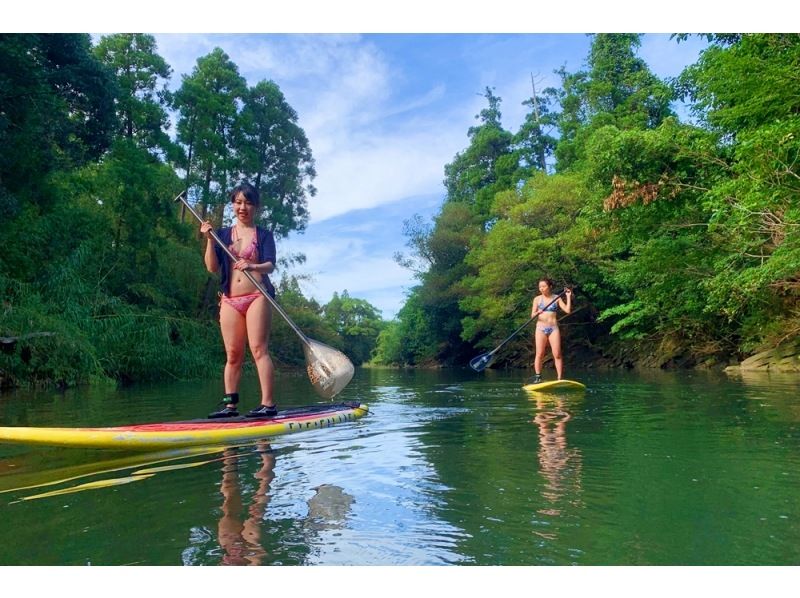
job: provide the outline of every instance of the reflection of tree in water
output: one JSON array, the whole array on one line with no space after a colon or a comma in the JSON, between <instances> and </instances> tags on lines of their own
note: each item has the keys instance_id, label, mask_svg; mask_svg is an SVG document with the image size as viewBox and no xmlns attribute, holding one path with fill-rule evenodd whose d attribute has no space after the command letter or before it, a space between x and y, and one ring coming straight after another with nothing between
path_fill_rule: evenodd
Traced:
<instances>
[{"instance_id":1,"label":"reflection of tree in water","mask_svg":"<svg viewBox=\"0 0 800 598\"><path fill-rule=\"evenodd\" d=\"M256 453L260 461L258 470L253 475L254 485L249 477L241 474L250 454L243 454L234 449L225 449L220 490L222 495L221 516L218 522L216 540L211 529L197 527L192 529L189 547L183 553L183 564L200 564L204 555L216 555L222 565L257 565L283 561L286 555L277 555L288 547L296 554L290 560L300 559L297 564L302 564L321 532L344 527L354 499L337 486L324 484L314 488L315 494L307 501L308 513L304 519L269 519L270 487L275 477L274 471L276 459L268 444L261 443ZM243 493L252 497L247 507Z\"/></svg>"},{"instance_id":2,"label":"reflection of tree in water","mask_svg":"<svg viewBox=\"0 0 800 598\"><path fill-rule=\"evenodd\" d=\"M556 398L536 397L537 412L533 420L539 431L539 448L538 453L539 471L546 482L541 495L549 503L538 510L537 513L550 517L562 516L563 500L566 496L567 503L573 506L579 506L580 502L582 457L579 448L569 448L567 441L566 427L572 416L567 410L562 399ZM541 536L552 539L552 534L536 532Z\"/></svg>"}]
</instances>

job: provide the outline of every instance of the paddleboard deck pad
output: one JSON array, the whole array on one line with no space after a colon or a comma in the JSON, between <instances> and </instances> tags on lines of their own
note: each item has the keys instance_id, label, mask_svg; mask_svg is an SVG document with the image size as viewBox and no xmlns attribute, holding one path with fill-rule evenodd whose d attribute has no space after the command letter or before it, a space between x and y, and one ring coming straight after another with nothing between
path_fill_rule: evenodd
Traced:
<instances>
[{"instance_id":1,"label":"paddleboard deck pad","mask_svg":"<svg viewBox=\"0 0 800 598\"><path fill-rule=\"evenodd\" d=\"M355 401L336 404L325 404L286 409L271 417L252 418L243 416L217 419L200 419L176 422L156 423L100 428L94 427L73 428L17 427L0 427L0 442L33 445L131 450L160 450L179 447L220 445L263 439L285 434L330 427L342 423L354 421L368 413L368 406Z\"/></svg>"},{"instance_id":2,"label":"paddleboard deck pad","mask_svg":"<svg viewBox=\"0 0 800 598\"><path fill-rule=\"evenodd\" d=\"M533 384L527 384L523 386L523 389L527 391L535 391L539 392L548 391L579 390L585 390L586 386L580 382L569 380L551 380Z\"/></svg>"}]
</instances>

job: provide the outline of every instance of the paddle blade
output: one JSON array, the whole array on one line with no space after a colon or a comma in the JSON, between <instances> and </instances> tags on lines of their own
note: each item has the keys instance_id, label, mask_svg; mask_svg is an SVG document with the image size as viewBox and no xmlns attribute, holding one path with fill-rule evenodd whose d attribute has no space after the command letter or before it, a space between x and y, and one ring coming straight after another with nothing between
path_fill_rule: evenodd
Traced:
<instances>
[{"instance_id":1,"label":"paddle blade","mask_svg":"<svg viewBox=\"0 0 800 598\"><path fill-rule=\"evenodd\" d=\"M485 353L472 359L469 363L470 366L474 371L479 372L483 371L489 364L493 362L493 358L494 356L490 353Z\"/></svg>"},{"instance_id":2,"label":"paddle blade","mask_svg":"<svg viewBox=\"0 0 800 598\"><path fill-rule=\"evenodd\" d=\"M309 339L308 344L304 343L303 347L306 359L307 372L312 385L317 393L323 398L330 399L334 397L345 388L354 375L354 366L342 352L317 341Z\"/></svg>"}]
</instances>

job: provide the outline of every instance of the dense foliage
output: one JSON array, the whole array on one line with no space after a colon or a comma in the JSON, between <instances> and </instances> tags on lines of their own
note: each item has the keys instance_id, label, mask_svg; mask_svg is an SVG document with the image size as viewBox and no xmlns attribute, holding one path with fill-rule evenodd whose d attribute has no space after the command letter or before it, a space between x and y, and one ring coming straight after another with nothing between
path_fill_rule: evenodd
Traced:
<instances>
[{"instance_id":1,"label":"dense foliage","mask_svg":"<svg viewBox=\"0 0 800 598\"><path fill-rule=\"evenodd\" d=\"M217 281L204 270L196 222L183 221L172 199L185 189L200 211L220 225L225 221L226 190L243 177L258 185L265 203L261 224L271 227L278 238L305 226L315 170L309 144L293 110L273 81L262 81L249 89L236 66L219 47L200 59L174 95L166 89L172 70L157 51L154 37L141 34L106 35L93 47L88 34L1 34L0 39L0 279L0 387L23 385L72 385L92 381L127 382L154 379L220 376L224 355L216 319ZM361 300L335 296L329 309L305 298L290 274L280 283L281 304L307 334L349 352L358 364L368 358L381 323L373 307ZM295 334L276 318L271 349L278 363L289 366L304 362ZM175 118L176 136L170 138L171 116ZM287 269L293 260L281 259L280 266Z\"/></svg>"},{"instance_id":2,"label":"dense foliage","mask_svg":"<svg viewBox=\"0 0 800 598\"><path fill-rule=\"evenodd\" d=\"M478 117L480 125L469 130L469 146L445 167L447 196L440 213L430 226L417 218L409 223L408 239L416 260L405 258L405 264L425 264L405 306L381 335L376 355L381 362L403 364L464 362L465 348L490 349L530 316L530 301L542 276L577 289L577 310L562 323L569 351L587 350L585 359L609 358L614 362L661 366L714 364L799 337L800 327L800 96L795 92L800 64L799 34L708 35L708 49L674 81L660 81L637 54L639 34L595 34L584 71L573 73L560 69L561 85L524 102L532 111L516 136L501 128L499 99L487 89L487 107ZM507 364L526 365L531 361L530 341L522 337L502 352ZM692 122L683 122L672 109L682 99L691 110Z\"/></svg>"},{"instance_id":3,"label":"dense foliage","mask_svg":"<svg viewBox=\"0 0 800 598\"><path fill-rule=\"evenodd\" d=\"M597 34L582 71L559 70L560 87L545 89L521 102L531 110L516 134L502 127L501 99L486 87L486 104L467 133L467 146L444 167L445 202L430 224L415 217L405 224L411 255L398 257L419 278L394 322L383 323L374 307L343 292L323 306L303 296L288 259L281 259L280 303L308 335L345 351L353 361L403 365L462 365L478 352L491 348L529 317L531 299L542 276L576 288L576 309L562 324L568 352L589 359L659 366L715 364L797 338L800 331L800 99L795 86L800 70L800 34L712 34L698 61L673 80L661 81L637 54L642 37L635 34ZM218 376L223 357L216 318L217 282L203 269L197 227L171 200L182 191L215 225L228 222L226 190L244 177L260 187L265 206L261 221L279 238L305 227L316 170L309 142L278 85L265 79L250 88L235 64L219 47L200 59L174 92L167 91L172 69L158 54L154 37L140 34L106 35L95 45L83 34L1 34L0 55L0 386ZM302 364L303 355L292 331L276 318L271 349L280 365ZM501 355L507 365L529 365L531 344L522 334ZM691 119L678 117L678 100L688 107Z\"/></svg>"}]
</instances>

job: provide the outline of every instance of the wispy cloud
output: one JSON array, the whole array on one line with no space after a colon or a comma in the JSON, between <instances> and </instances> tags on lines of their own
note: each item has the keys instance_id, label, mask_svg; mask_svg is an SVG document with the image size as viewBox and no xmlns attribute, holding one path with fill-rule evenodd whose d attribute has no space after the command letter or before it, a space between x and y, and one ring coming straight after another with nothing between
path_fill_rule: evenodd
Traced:
<instances>
[{"instance_id":1,"label":"wispy cloud","mask_svg":"<svg viewBox=\"0 0 800 598\"><path fill-rule=\"evenodd\" d=\"M355 210L373 207L442 188L443 166L464 143L464 122L440 115L433 119L418 112L445 96L445 84L440 81L430 82L427 88L412 96L398 96L392 82L403 76L375 44L356 35L200 36L158 36L159 48L177 72L190 72L199 57L219 46L228 54L251 85L264 77L275 80L299 115L299 122L309 138L319 175L314 182L319 194L309 202L311 221L320 221ZM174 77L173 87L179 86L179 77Z\"/></svg>"},{"instance_id":2,"label":"wispy cloud","mask_svg":"<svg viewBox=\"0 0 800 598\"><path fill-rule=\"evenodd\" d=\"M278 254L305 253L307 260L305 265L291 269L290 274L307 277L300 283L304 293L325 304L334 293L346 290L353 296L365 299L380 310L386 319L394 317L400 308L407 292L417 281L409 270L399 266L393 259L395 251L406 251L406 239L403 233L403 222L416 213L428 218L438 211L442 200L441 193L426 196L412 197L371 209L359 210L324 220L310 226L306 234L291 236L278 242Z\"/></svg>"},{"instance_id":3,"label":"wispy cloud","mask_svg":"<svg viewBox=\"0 0 800 598\"><path fill-rule=\"evenodd\" d=\"M291 274L304 276L300 283L304 293L325 304L334 293L346 290L353 296L365 299L381 311L386 318L394 317L399 308L406 291L414 282L411 273L397 264L393 258L394 251L403 247L401 223L384 219L380 209L359 212L366 219L350 224L347 217L332 218L317 225L313 235L293 236L280 242L278 247L279 253L303 253L307 260L304 266L292 269Z\"/></svg>"},{"instance_id":4,"label":"wispy cloud","mask_svg":"<svg viewBox=\"0 0 800 598\"><path fill-rule=\"evenodd\" d=\"M443 165L451 159L462 141L456 138L453 131L438 130L408 132L404 135L393 135L361 141L353 145L347 144L320 157L318 184L319 196L311 202L312 220L323 220L355 210L374 207L408 197L443 189Z\"/></svg>"}]
</instances>

